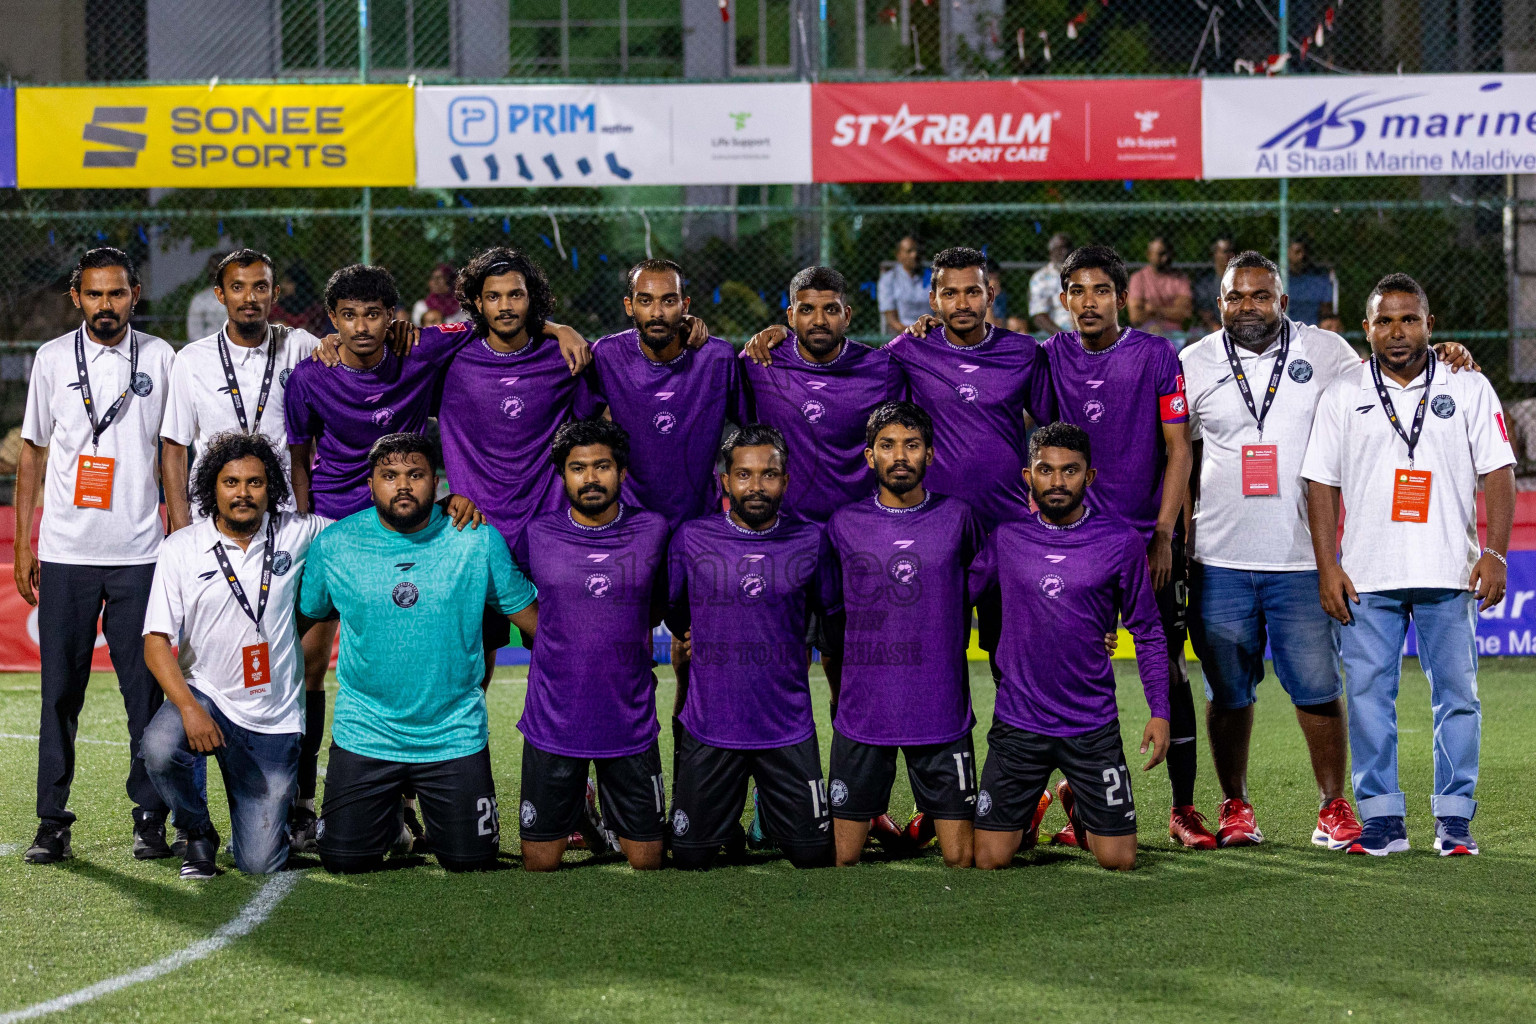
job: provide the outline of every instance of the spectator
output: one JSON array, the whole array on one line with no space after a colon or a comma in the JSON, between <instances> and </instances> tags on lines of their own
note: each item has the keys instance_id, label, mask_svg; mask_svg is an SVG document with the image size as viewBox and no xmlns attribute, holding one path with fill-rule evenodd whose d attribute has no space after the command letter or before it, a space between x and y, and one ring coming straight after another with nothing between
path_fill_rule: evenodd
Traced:
<instances>
[{"instance_id":1,"label":"spectator","mask_svg":"<svg viewBox=\"0 0 1536 1024\"><path fill-rule=\"evenodd\" d=\"M885 270L878 279L877 292L878 305L884 328L892 334L899 334L920 317L931 312L928 282L920 267L919 243L915 235L907 234L900 239L895 250L896 265Z\"/></svg>"},{"instance_id":2,"label":"spectator","mask_svg":"<svg viewBox=\"0 0 1536 1024\"><path fill-rule=\"evenodd\" d=\"M193 295L187 308L186 337L187 341L196 341L210 336L222 328L228 315L226 309L216 296L212 280L218 266L227 253L215 252L208 257L204 275L206 286Z\"/></svg>"},{"instance_id":3,"label":"spectator","mask_svg":"<svg viewBox=\"0 0 1536 1024\"><path fill-rule=\"evenodd\" d=\"M986 265L986 280L993 294L992 302L984 321L991 325L998 325L1007 322L1007 296L1002 284L1002 268L996 261L989 258Z\"/></svg>"},{"instance_id":4,"label":"spectator","mask_svg":"<svg viewBox=\"0 0 1536 1024\"><path fill-rule=\"evenodd\" d=\"M433 308L428 308L421 313L417 321L419 327L441 326L445 322L445 318L440 310Z\"/></svg>"},{"instance_id":5,"label":"spectator","mask_svg":"<svg viewBox=\"0 0 1536 1024\"><path fill-rule=\"evenodd\" d=\"M1312 263L1310 239L1304 235L1297 235L1288 246L1289 278L1287 292L1290 297L1289 314L1298 322L1319 327L1323 320L1335 317L1338 306L1338 291L1337 278L1332 270Z\"/></svg>"},{"instance_id":6,"label":"spectator","mask_svg":"<svg viewBox=\"0 0 1536 1024\"><path fill-rule=\"evenodd\" d=\"M1229 262L1235 251L1233 242L1230 237L1223 235L1216 238L1211 247L1212 269L1204 272L1197 278L1194 287L1194 303L1196 315L1205 333L1212 333L1222 329L1221 312L1221 284Z\"/></svg>"},{"instance_id":7,"label":"spectator","mask_svg":"<svg viewBox=\"0 0 1536 1024\"><path fill-rule=\"evenodd\" d=\"M457 271L453 265L445 262L435 266L428 279L428 293L426 297L416 302L411 311L411 319L417 326L430 326L423 318L429 310L436 311L440 317L432 323L438 324L455 320L465 320L470 319L462 310L454 294L454 287Z\"/></svg>"},{"instance_id":8,"label":"spectator","mask_svg":"<svg viewBox=\"0 0 1536 1024\"><path fill-rule=\"evenodd\" d=\"M269 315L270 322L303 329L323 339L335 331L306 266L296 261L284 270L279 282L279 295Z\"/></svg>"},{"instance_id":9,"label":"spectator","mask_svg":"<svg viewBox=\"0 0 1536 1024\"><path fill-rule=\"evenodd\" d=\"M1193 297L1190 282L1184 273L1173 268L1174 249L1162 236L1155 236L1147 245L1147 264L1130 277L1128 301L1129 318L1133 326L1145 332L1160 335L1182 343L1182 332L1192 313Z\"/></svg>"},{"instance_id":10,"label":"spectator","mask_svg":"<svg viewBox=\"0 0 1536 1024\"><path fill-rule=\"evenodd\" d=\"M1048 243L1048 263L1031 276L1029 290L1029 331L1020 328L1021 333L1031 331L1042 337L1048 337L1058 332L1074 330L1070 314L1061 300L1062 288L1059 267L1073 248L1073 241L1067 234L1058 232L1051 237Z\"/></svg>"}]
</instances>

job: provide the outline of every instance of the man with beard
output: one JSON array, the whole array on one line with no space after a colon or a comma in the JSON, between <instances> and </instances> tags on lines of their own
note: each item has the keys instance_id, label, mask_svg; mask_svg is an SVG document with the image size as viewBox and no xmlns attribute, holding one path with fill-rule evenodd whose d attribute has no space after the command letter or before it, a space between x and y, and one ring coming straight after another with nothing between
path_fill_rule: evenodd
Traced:
<instances>
[{"instance_id":1,"label":"man with beard","mask_svg":"<svg viewBox=\"0 0 1536 1024\"><path fill-rule=\"evenodd\" d=\"M70 833L75 814L67 808L75 767L75 739L100 618L126 710L129 737L127 791L133 803L134 857L151 860L174 855L165 838L166 804L155 789L140 756L141 735L164 698L144 660L140 635L163 531L156 480L158 442L174 352L164 340L138 333L129 324L141 290L133 260L115 248L97 248L83 254L70 278L70 296L84 318L79 328L39 347L31 369L15 490L14 582L22 599L37 606L41 672L36 838L24 857L30 864L54 863L71 856ZM46 499L37 552L31 548L32 525L46 463Z\"/></svg>"},{"instance_id":2,"label":"man with beard","mask_svg":"<svg viewBox=\"0 0 1536 1024\"><path fill-rule=\"evenodd\" d=\"M217 758L228 797L236 866L247 873L264 874L281 870L289 855L288 814L296 794L302 725L302 657L293 609L311 542L331 521L282 510L288 496L287 473L275 444L263 433L232 431L214 435L202 450L192 485L198 522L170 536L161 547L144 626L144 654L167 698L143 735L144 756L149 776L189 835L180 877L205 880L219 874L214 860L220 843L196 769L211 755Z\"/></svg>"},{"instance_id":3,"label":"man with beard","mask_svg":"<svg viewBox=\"0 0 1536 1024\"><path fill-rule=\"evenodd\" d=\"M669 553L669 623L676 635L689 637L692 661L676 732L671 845L675 867L707 870L719 849L736 835L749 777L757 784L762 830L798 868L831 865L833 853L828 804L811 707L804 639L808 614L839 615L840 601L832 553L822 527L781 512L788 481L784 436L772 427L752 423L733 433L720 447L721 484L729 500L730 510L691 520L676 530ZM842 625L834 618L828 632L840 637Z\"/></svg>"},{"instance_id":4,"label":"man with beard","mask_svg":"<svg viewBox=\"0 0 1536 1024\"><path fill-rule=\"evenodd\" d=\"M833 727L829 792L839 867L857 863L873 820L887 813L898 751L903 753L918 812L933 822L947 866L970 867L976 782L967 660L971 608L966 596L966 570L986 538L978 517L964 501L926 491L923 481L933 460L933 422L921 408L905 401L881 404L867 420L866 461L878 480L878 493L847 505L833 515L827 531L839 567L845 599L844 669Z\"/></svg>"},{"instance_id":5,"label":"man with beard","mask_svg":"<svg viewBox=\"0 0 1536 1024\"><path fill-rule=\"evenodd\" d=\"M537 629L536 590L513 565L505 542L493 526L460 532L431 500L437 485L437 465L431 441L417 433L380 437L368 454L368 485L374 505L333 525L312 545L299 601L300 629L309 621L340 617L343 638L337 672L338 690L318 844L323 865L332 873L376 870L401 833L401 791L415 792L433 855L450 872L493 867L499 846L499 821L488 747L481 630L484 609L490 606L532 635Z\"/></svg>"},{"instance_id":6,"label":"man with beard","mask_svg":"<svg viewBox=\"0 0 1536 1024\"><path fill-rule=\"evenodd\" d=\"M1128 299L1128 269L1113 248L1088 245L1071 252L1061 267L1062 298L1078 329L1054 335L1043 344L1061 419L1085 429L1100 453L1092 496L1096 511L1122 520L1143 536L1170 660L1169 696L1172 718L1172 740L1167 770L1173 790L1168 834L1182 846L1210 850L1217 844L1194 805L1196 720L1184 660L1186 563L1181 517L1191 465L1187 407L1177 354L1167 339L1119 325L1119 314ZM1057 839L1071 844L1075 837L1060 833Z\"/></svg>"},{"instance_id":7,"label":"man with beard","mask_svg":"<svg viewBox=\"0 0 1536 1024\"><path fill-rule=\"evenodd\" d=\"M1072 823L1075 841L1108 870L1130 870L1135 865L1137 824L1130 777L1121 744L1113 670L1102 637L1121 618L1135 638L1138 669L1151 716L1139 749L1153 751L1144 772L1164 759L1169 746L1168 659L1147 565L1145 539L1133 527L1084 503L1094 476L1089 435L1080 427L1056 422L1036 431L1030 440L1030 487L1039 512L998 527L970 569L971 598L998 589L1005 616L998 657L1002 672L976 807L975 864L982 869L1006 868L1019 848L1053 769L1066 775L1056 792Z\"/></svg>"},{"instance_id":8,"label":"man with beard","mask_svg":"<svg viewBox=\"0 0 1536 1024\"><path fill-rule=\"evenodd\" d=\"M1222 280L1220 308L1224 330L1209 335L1180 352L1189 400L1194 457L1190 576L1191 637L1207 683L1207 732L1222 794L1216 838L1222 847L1252 845L1264 841L1246 788L1256 689L1263 677L1266 639L1276 675L1295 708L1319 793L1319 811L1311 842L1335 850L1347 848L1361 833L1347 796L1344 688L1339 668L1340 628L1313 597L1319 582L1308 523L1307 489L1300 471L1319 400L1334 380L1359 370L1360 358L1341 336L1292 320L1277 265L1259 253L1248 250L1230 260ZM1469 358L1459 345L1435 346L1453 372Z\"/></svg>"},{"instance_id":9,"label":"man with beard","mask_svg":"<svg viewBox=\"0 0 1536 1024\"><path fill-rule=\"evenodd\" d=\"M631 866L639 871L661 867L666 824L665 787L659 752L651 632L665 611L668 526L662 516L618 500L629 462L628 436L616 423L598 420L566 423L557 430L549 453L568 508L534 517L518 545L517 557L540 594L539 628L533 646L524 711L519 727L525 736L519 820L524 869L531 871L557 870L571 832L590 826L584 816L588 765L595 762L604 826L614 833Z\"/></svg>"},{"instance_id":10,"label":"man with beard","mask_svg":"<svg viewBox=\"0 0 1536 1024\"><path fill-rule=\"evenodd\" d=\"M1416 629L1418 657L1429 683L1433 719L1435 850L1442 856L1478 854L1469 824L1476 812L1482 714L1477 689L1477 618L1501 602L1507 585L1507 554L1515 508L1514 456L1495 389L1479 372L1439 373L1428 343L1435 322L1423 289L1405 273L1382 278L1368 297L1364 324L1372 359L1334 380L1319 402L1301 473L1308 482L1308 513L1323 609L1344 626L1341 650L1346 680L1353 787L1365 825L1347 853L1383 856L1408 850L1405 795L1398 784L1397 707L1403 647L1410 620ZM1486 545L1479 545L1477 497L1480 488L1486 501ZM1336 558L1340 496L1348 510L1340 558Z\"/></svg>"}]
</instances>

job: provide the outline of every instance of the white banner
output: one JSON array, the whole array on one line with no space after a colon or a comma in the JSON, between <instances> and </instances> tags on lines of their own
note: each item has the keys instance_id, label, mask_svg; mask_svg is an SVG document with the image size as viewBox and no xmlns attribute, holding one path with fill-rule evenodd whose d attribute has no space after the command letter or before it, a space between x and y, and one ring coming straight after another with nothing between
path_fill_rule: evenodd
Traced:
<instances>
[{"instance_id":1,"label":"white banner","mask_svg":"<svg viewBox=\"0 0 1536 1024\"><path fill-rule=\"evenodd\" d=\"M1247 79L1203 79L1203 161L1205 178L1247 178L1536 173L1536 75L1485 74L1479 75L1339 76L1313 75Z\"/></svg>"},{"instance_id":2,"label":"white banner","mask_svg":"<svg viewBox=\"0 0 1536 1024\"><path fill-rule=\"evenodd\" d=\"M417 90L415 131L417 180L420 187L490 187L809 183L811 179L810 88L808 83L744 84L720 85L423 87Z\"/></svg>"}]
</instances>

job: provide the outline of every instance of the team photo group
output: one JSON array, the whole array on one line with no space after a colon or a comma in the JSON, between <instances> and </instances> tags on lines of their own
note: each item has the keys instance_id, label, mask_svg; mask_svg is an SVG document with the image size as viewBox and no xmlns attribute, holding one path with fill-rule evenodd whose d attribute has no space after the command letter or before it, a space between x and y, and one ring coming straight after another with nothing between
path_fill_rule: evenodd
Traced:
<instances>
[{"instance_id":1,"label":"team photo group","mask_svg":"<svg viewBox=\"0 0 1536 1024\"><path fill-rule=\"evenodd\" d=\"M1503 598L1515 502L1514 457L1496 392L1461 345L1434 343L1431 298L1406 274L1382 276L1361 310L1368 352L1290 315L1280 267L1260 252L1232 255L1219 282L1219 328L1183 347L1126 323L1137 289L1115 250L1095 244L1060 252L1057 334L1039 339L992 322L996 285L983 251L948 247L903 281L918 305L881 315L901 333L878 348L849 337L857 293L833 267L808 266L788 281L785 317L737 351L690 311L686 269L660 258L630 268L622 303L633 328L592 342L560 323L545 272L519 249L489 248L457 271L453 294L467 319L414 327L387 269L359 264L335 271L323 290L332 335L274 323L279 288L271 256L241 248L211 270L222 326L179 350L131 325L141 286L131 257L110 247L84 253L69 283L82 325L38 349L29 382L16 489L15 586L37 613L42 675L33 865L69 859L76 736L100 622L127 713L133 857L180 860L182 878L215 878L222 847L239 871L264 875L312 853L329 872L370 872L401 853L429 856L450 872L498 867L504 811L512 807L524 870L555 871L573 841L641 868L706 869L771 845L798 868L857 865L869 842L912 853L935 838L947 866L1001 869L1038 843L1047 806L1059 803L1069 824L1045 841L1079 847L1107 870L1134 868L1139 827L1134 790L1166 770L1173 810L1140 835L1204 851L1264 841L1247 788L1256 694L1269 662L1304 737L1318 804L1311 841L1323 850L1383 856L1408 850L1408 807L1434 817L1434 852L1471 856L1481 736L1475 623ZM1398 786L1397 696L1409 623L1432 690L1434 792L1407 794ZM516 803L498 803L486 700L500 648L529 648ZM1147 705L1138 754L1126 759L1112 663L1124 624ZM1186 639L1200 661L1210 762L1223 799L1208 822L1195 800L1198 701L1185 666ZM973 715L969 660L979 646L997 689L990 723ZM818 659L830 691L831 735L817 735L810 672ZM216 832L207 799L210 760L223 778L231 836ZM918 811L904 823L889 813L900 759ZM657 709L657 653L677 675L674 706ZM339 639L328 753L326 676Z\"/></svg>"}]
</instances>

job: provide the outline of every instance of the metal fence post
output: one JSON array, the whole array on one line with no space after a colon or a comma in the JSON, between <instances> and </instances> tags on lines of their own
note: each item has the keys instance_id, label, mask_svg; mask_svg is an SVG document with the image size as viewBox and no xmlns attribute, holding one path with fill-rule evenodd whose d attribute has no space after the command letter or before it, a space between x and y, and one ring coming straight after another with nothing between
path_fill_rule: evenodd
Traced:
<instances>
[{"instance_id":1,"label":"metal fence post","mask_svg":"<svg viewBox=\"0 0 1536 1024\"><path fill-rule=\"evenodd\" d=\"M358 0L359 64L358 71L360 83L364 84L368 82L370 70L370 33L368 0ZM361 244L360 261L365 264L372 264L372 212L371 187L365 186L361 189L360 206L360 226Z\"/></svg>"},{"instance_id":2,"label":"metal fence post","mask_svg":"<svg viewBox=\"0 0 1536 1024\"><path fill-rule=\"evenodd\" d=\"M1278 183L1278 244L1277 263L1280 269L1282 288L1288 288L1289 274L1289 260L1288 255L1290 230L1289 219L1289 178L1281 177ZM1288 7L1287 0L1278 0L1278 12L1279 54L1284 56L1289 54L1288 31ZM1280 73L1285 73L1285 66L1281 65Z\"/></svg>"}]
</instances>

